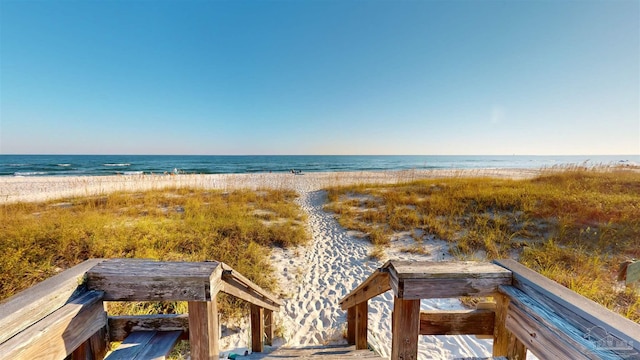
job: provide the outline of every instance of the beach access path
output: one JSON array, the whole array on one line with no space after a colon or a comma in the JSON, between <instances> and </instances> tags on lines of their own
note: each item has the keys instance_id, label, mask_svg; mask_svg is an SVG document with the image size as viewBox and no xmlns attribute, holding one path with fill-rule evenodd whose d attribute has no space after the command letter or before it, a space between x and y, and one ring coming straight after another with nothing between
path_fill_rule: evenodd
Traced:
<instances>
[{"instance_id":1,"label":"beach access path","mask_svg":"<svg viewBox=\"0 0 640 360\"><path fill-rule=\"evenodd\" d=\"M220 190L273 188L296 190L300 196L296 201L308 217L308 230L312 240L307 246L290 249L273 249L271 256L284 303L282 310L276 314L276 324L281 324L283 336L276 345L292 347L345 344L346 313L340 309L339 301L389 258L400 260L417 260L440 261L449 259L447 242L435 240L425 243L430 255L410 254L399 252L393 242L386 252L386 258L372 260L368 255L372 248L372 244L357 234L343 229L332 214L324 211L323 206L326 202L326 191L321 190L329 186L364 183L394 183L415 180L462 176L481 176L519 179L535 176L540 171L504 169L468 170L333 173L279 174L169 175L104 176L98 177L12 177L0 178L0 202L42 201L74 196L97 196L116 191L137 191L176 187L189 187ZM491 356L491 341L468 336L423 336L419 342L419 359L443 359ZM388 358L391 351L391 313L393 306L393 296L389 292L371 299L369 309L369 343L378 354ZM240 332L223 335L221 343L223 353L243 353L248 348L246 326L239 326ZM458 299L433 299L421 301L421 310L454 310L463 308ZM246 359L259 359L264 356L256 353Z\"/></svg>"}]
</instances>

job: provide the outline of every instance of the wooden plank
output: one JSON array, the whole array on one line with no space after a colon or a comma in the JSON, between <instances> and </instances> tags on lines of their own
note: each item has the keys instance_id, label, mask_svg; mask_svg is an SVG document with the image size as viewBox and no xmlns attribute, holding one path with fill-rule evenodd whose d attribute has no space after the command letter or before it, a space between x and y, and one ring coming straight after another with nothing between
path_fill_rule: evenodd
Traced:
<instances>
[{"instance_id":1,"label":"wooden plank","mask_svg":"<svg viewBox=\"0 0 640 360\"><path fill-rule=\"evenodd\" d=\"M551 308L573 326L585 333L599 328L604 334L632 347L635 355L640 357L640 325L611 311L596 303L535 272L512 260L496 260L495 263L513 272L513 285L529 296Z\"/></svg>"},{"instance_id":2,"label":"wooden plank","mask_svg":"<svg viewBox=\"0 0 640 360\"><path fill-rule=\"evenodd\" d=\"M285 348L283 347L269 354L266 354L263 360L301 359L308 360L312 360L316 359L321 360L367 359L383 359L371 350L356 350L354 346L335 345L337 346L315 346L300 348Z\"/></svg>"},{"instance_id":3,"label":"wooden plank","mask_svg":"<svg viewBox=\"0 0 640 360\"><path fill-rule=\"evenodd\" d=\"M527 357L527 348L513 333L509 332L508 337L507 359L511 360L525 360Z\"/></svg>"},{"instance_id":4,"label":"wooden plank","mask_svg":"<svg viewBox=\"0 0 640 360\"><path fill-rule=\"evenodd\" d=\"M245 287L242 283L238 282L231 278L226 278L222 283L220 290L225 293L246 301L250 303L272 311L278 311L280 306L280 305L270 301L270 299L264 298L255 293L249 288Z\"/></svg>"},{"instance_id":5,"label":"wooden plank","mask_svg":"<svg viewBox=\"0 0 640 360\"><path fill-rule=\"evenodd\" d=\"M419 335L492 335L494 331L494 319L495 313L491 310L459 310L455 311L420 311L420 322Z\"/></svg>"},{"instance_id":6,"label":"wooden plank","mask_svg":"<svg viewBox=\"0 0 640 360\"><path fill-rule=\"evenodd\" d=\"M396 296L406 299L454 298L468 296L476 297L483 296L491 296L498 292L498 286L511 284L511 278L490 278L486 279L478 278L471 278L463 279L459 278L449 279L422 279L410 278L412 279L400 280L398 287L398 292Z\"/></svg>"},{"instance_id":7,"label":"wooden plank","mask_svg":"<svg viewBox=\"0 0 640 360\"><path fill-rule=\"evenodd\" d=\"M87 284L89 289L105 291L105 300L110 301L208 301L215 297L220 286L220 277L222 269L218 262L171 262L130 259L111 259L102 262L87 272Z\"/></svg>"},{"instance_id":8,"label":"wooden plank","mask_svg":"<svg viewBox=\"0 0 640 360\"><path fill-rule=\"evenodd\" d=\"M264 309L251 303L250 308L251 337L251 345L252 352L263 352L264 350L263 344L264 326Z\"/></svg>"},{"instance_id":9,"label":"wooden plank","mask_svg":"<svg viewBox=\"0 0 640 360\"><path fill-rule=\"evenodd\" d=\"M396 296L406 299L449 298L467 296L488 296L496 293L499 285L511 285L511 272L495 264L479 262L425 262L391 261L386 264L390 277L391 286Z\"/></svg>"},{"instance_id":10,"label":"wooden plank","mask_svg":"<svg viewBox=\"0 0 640 360\"><path fill-rule=\"evenodd\" d=\"M224 263L221 263L223 271L222 278L224 281L228 282L231 280L236 283L241 284L243 288L245 288L247 292L267 303L270 303L272 306L277 308L283 305L282 301L276 296L263 289L239 273L234 270L228 265Z\"/></svg>"},{"instance_id":11,"label":"wooden plank","mask_svg":"<svg viewBox=\"0 0 640 360\"><path fill-rule=\"evenodd\" d=\"M215 299L211 301L205 302L188 302L189 320L189 338L191 349L191 358L194 360L209 360L218 359L219 349L219 331L217 303Z\"/></svg>"},{"instance_id":12,"label":"wooden plank","mask_svg":"<svg viewBox=\"0 0 640 360\"><path fill-rule=\"evenodd\" d=\"M496 302L494 328L493 333L494 337L493 344L493 356L507 356L508 352L509 338L509 332L506 327L506 320L509 302L509 298L502 294L495 294L494 298Z\"/></svg>"},{"instance_id":13,"label":"wooden plank","mask_svg":"<svg viewBox=\"0 0 640 360\"><path fill-rule=\"evenodd\" d=\"M181 331L141 331L133 332L104 360L165 360L181 336Z\"/></svg>"},{"instance_id":14,"label":"wooden plank","mask_svg":"<svg viewBox=\"0 0 640 360\"><path fill-rule=\"evenodd\" d=\"M136 359L145 360L163 360L167 359L172 350L181 337L182 333L181 331L164 331L160 332L156 332L156 335L151 340L146 348L140 354Z\"/></svg>"},{"instance_id":15,"label":"wooden plank","mask_svg":"<svg viewBox=\"0 0 640 360\"><path fill-rule=\"evenodd\" d=\"M12 337L0 345L0 359L23 359L27 360L47 358L63 358L70 354L96 333L108 324L101 299L103 295L102 292L90 291L71 301L33 325Z\"/></svg>"},{"instance_id":16,"label":"wooden plank","mask_svg":"<svg viewBox=\"0 0 640 360\"><path fill-rule=\"evenodd\" d=\"M273 341L275 334L275 324L273 315L273 311L264 308L264 320L265 344L271 346L273 345Z\"/></svg>"},{"instance_id":17,"label":"wooden plank","mask_svg":"<svg viewBox=\"0 0 640 360\"><path fill-rule=\"evenodd\" d=\"M399 279L464 279L475 278L479 279L500 278L511 278L511 272L503 267L487 262L465 261L445 261L441 262L421 261L391 261L384 265L392 272L396 273Z\"/></svg>"},{"instance_id":18,"label":"wooden plank","mask_svg":"<svg viewBox=\"0 0 640 360\"><path fill-rule=\"evenodd\" d=\"M355 345L356 319L356 313L357 311L355 306L354 306L347 309L347 343L350 345Z\"/></svg>"},{"instance_id":19,"label":"wooden plank","mask_svg":"<svg viewBox=\"0 0 640 360\"><path fill-rule=\"evenodd\" d=\"M384 270L379 269L371 275L360 285L341 300L340 303L342 310L346 310L356 305L366 301L391 289L389 279L389 274Z\"/></svg>"},{"instance_id":20,"label":"wooden plank","mask_svg":"<svg viewBox=\"0 0 640 360\"><path fill-rule=\"evenodd\" d=\"M100 360L104 358L108 350L109 345L107 335L107 328L102 328L81 345L72 352L71 357L72 360Z\"/></svg>"},{"instance_id":21,"label":"wooden plank","mask_svg":"<svg viewBox=\"0 0 640 360\"><path fill-rule=\"evenodd\" d=\"M367 340L368 332L368 302L362 302L355 306L356 313L355 330L355 345L357 350L366 349L368 348L368 338Z\"/></svg>"},{"instance_id":22,"label":"wooden plank","mask_svg":"<svg viewBox=\"0 0 640 360\"><path fill-rule=\"evenodd\" d=\"M535 301L526 294L512 286L500 287L501 292L510 298L506 326L512 332L539 358L576 359L619 359L620 357L609 351L598 347L596 343L586 338L584 333L570 324L562 317L546 306Z\"/></svg>"},{"instance_id":23,"label":"wooden plank","mask_svg":"<svg viewBox=\"0 0 640 360\"><path fill-rule=\"evenodd\" d=\"M394 307L392 317L392 352L391 359L413 360L417 359L419 329L420 325L420 300L406 300L398 297L394 297Z\"/></svg>"},{"instance_id":24,"label":"wooden plank","mask_svg":"<svg viewBox=\"0 0 640 360\"><path fill-rule=\"evenodd\" d=\"M109 333L111 341L122 341L133 332L144 331L179 331L183 332L183 338L188 332L189 319L187 314L158 314L156 315L120 316L112 316L108 317Z\"/></svg>"},{"instance_id":25,"label":"wooden plank","mask_svg":"<svg viewBox=\"0 0 640 360\"><path fill-rule=\"evenodd\" d=\"M38 321L64 305L83 291L84 278L87 271L103 260L99 259L90 259L39 283L7 299L0 304L0 344Z\"/></svg>"}]
</instances>

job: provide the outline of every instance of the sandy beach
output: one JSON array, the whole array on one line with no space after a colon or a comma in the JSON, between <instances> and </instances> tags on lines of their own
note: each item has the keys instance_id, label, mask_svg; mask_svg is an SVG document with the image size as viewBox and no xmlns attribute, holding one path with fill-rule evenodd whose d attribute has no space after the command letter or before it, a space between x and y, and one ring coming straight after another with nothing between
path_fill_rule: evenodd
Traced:
<instances>
[{"instance_id":1,"label":"sandy beach","mask_svg":"<svg viewBox=\"0 0 640 360\"><path fill-rule=\"evenodd\" d=\"M384 259L372 260L367 256L372 247L371 243L358 237L342 228L331 214L322 210L327 196L322 189L328 186L359 183L392 183L431 178L479 176L520 179L534 176L540 172L536 170L489 169L468 171L456 170L328 173L306 173L298 175L283 173L204 175L150 175L83 177L0 177L0 202L41 201L76 196L95 196L116 191L134 191L172 187L190 187L227 190L242 188L276 188L293 189L301 195L296 201L308 217L308 229L313 239L307 246L294 249L274 249L271 254L284 304L275 320L284 335L274 345L300 346L345 343L343 336L346 330L346 313L340 309L339 301L388 259L441 261L450 259L447 242L435 240L426 243L430 255L410 254L397 251L403 240L395 240L387 250ZM471 336L424 336L419 341L419 359L447 359L491 356L491 340L484 340ZM393 306L392 294L388 292L371 300L369 307L369 341L373 349L388 359L391 349L391 313ZM247 324L240 324L243 329L239 332L223 331L221 342L223 354L236 353L243 354L247 347ZM457 299L422 300L422 310L444 309L451 310L464 308ZM260 359L258 353L245 358Z\"/></svg>"}]
</instances>

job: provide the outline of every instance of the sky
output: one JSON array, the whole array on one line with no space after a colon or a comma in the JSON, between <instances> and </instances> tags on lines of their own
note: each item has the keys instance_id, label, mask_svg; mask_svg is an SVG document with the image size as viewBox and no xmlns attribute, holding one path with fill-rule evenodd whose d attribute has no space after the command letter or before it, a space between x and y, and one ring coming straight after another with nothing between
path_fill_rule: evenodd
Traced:
<instances>
[{"instance_id":1,"label":"sky","mask_svg":"<svg viewBox=\"0 0 640 360\"><path fill-rule=\"evenodd\" d=\"M540 155L640 154L640 0L618 1L375 1L326 0L320 1L28 1L0 0L0 154L323 154Z\"/></svg>"}]
</instances>

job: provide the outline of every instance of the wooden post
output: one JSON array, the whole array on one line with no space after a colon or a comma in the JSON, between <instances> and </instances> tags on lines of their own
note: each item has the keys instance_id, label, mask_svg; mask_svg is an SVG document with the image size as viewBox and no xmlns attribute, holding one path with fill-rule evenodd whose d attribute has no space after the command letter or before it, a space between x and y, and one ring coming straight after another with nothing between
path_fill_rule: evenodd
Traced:
<instances>
[{"instance_id":1,"label":"wooden post","mask_svg":"<svg viewBox=\"0 0 640 360\"><path fill-rule=\"evenodd\" d=\"M347 309L347 341L349 345L355 345L355 341L356 337L355 333L356 331L356 307L354 306Z\"/></svg>"},{"instance_id":2,"label":"wooden post","mask_svg":"<svg viewBox=\"0 0 640 360\"><path fill-rule=\"evenodd\" d=\"M355 306L356 310L355 333L355 344L357 350L364 349L368 349L367 339L368 317L368 301L365 301Z\"/></svg>"},{"instance_id":3,"label":"wooden post","mask_svg":"<svg viewBox=\"0 0 640 360\"><path fill-rule=\"evenodd\" d=\"M507 354L507 358L511 360L525 360L526 358L527 348L513 333L509 333L509 341Z\"/></svg>"},{"instance_id":4,"label":"wooden post","mask_svg":"<svg viewBox=\"0 0 640 360\"><path fill-rule=\"evenodd\" d=\"M273 311L268 309L264 309L264 324L266 337L265 340L265 344L271 346L273 345L274 332L275 330L273 315Z\"/></svg>"},{"instance_id":5,"label":"wooden post","mask_svg":"<svg viewBox=\"0 0 640 360\"><path fill-rule=\"evenodd\" d=\"M495 294L494 298L496 302L494 326L493 355L495 357L507 356L509 337L509 332L506 327L506 321L509 298L501 294Z\"/></svg>"},{"instance_id":6,"label":"wooden post","mask_svg":"<svg viewBox=\"0 0 640 360\"><path fill-rule=\"evenodd\" d=\"M97 332L90 338L77 348L71 355L71 360L96 360L103 359L106 354L108 349L107 336L107 328L103 328Z\"/></svg>"},{"instance_id":7,"label":"wooden post","mask_svg":"<svg viewBox=\"0 0 640 360\"><path fill-rule=\"evenodd\" d=\"M264 309L258 305L250 304L251 318L251 334L252 352L264 352L263 344L264 324Z\"/></svg>"},{"instance_id":8,"label":"wooden post","mask_svg":"<svg viewBox=\"0 0 640 360\"><path fill-rule=\"evenodd\" d=\"M394 296L394 306L392 320L392 360L417 360L419 327L420 323L420 300L405 300Z\"/></svg>"},{"instance_id":9,"label":"wooden post","mask_svg":"<svg viewBox=\"0 0 640 360\"><path fill-rule=\"evenodd\" d=\"M191 358L194 360L217 360L219 357L219 334L217 303L215 298L210 301L188 301L189 321L189 338L191 349Z\"/></svg>"}]
</instances>

